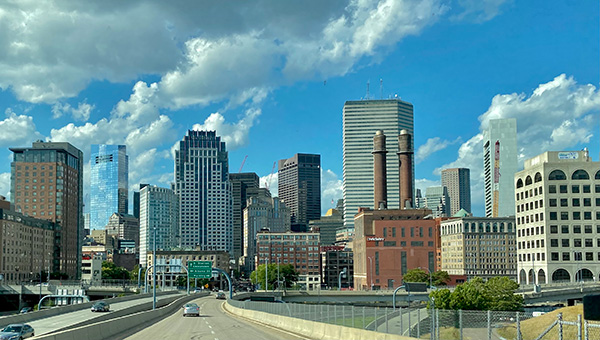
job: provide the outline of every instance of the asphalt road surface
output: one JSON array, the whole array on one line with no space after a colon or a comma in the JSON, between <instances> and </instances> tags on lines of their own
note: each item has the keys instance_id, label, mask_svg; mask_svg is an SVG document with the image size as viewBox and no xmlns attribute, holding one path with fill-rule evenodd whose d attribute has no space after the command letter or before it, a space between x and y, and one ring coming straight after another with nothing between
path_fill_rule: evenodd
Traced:
<instances>
[{"instance_id":1,"label":"asphalt road surface","mask_svg":"<svg viewBox=\"0 0 600 340\"><path fill-rule=\"evenodd\" d=\"M131 340L148 340L152 339L175 340L236 340L255 339L276 340L287 339L291 340L306 339L296 335L248 321L244 319L238 318L226 313L222 308L223 300L216 300L214 296L210 296L190 301L197 303L200 307L200 317L183 317L181 309L157 323L124 339Z\"/></svg>"}]
</instances>

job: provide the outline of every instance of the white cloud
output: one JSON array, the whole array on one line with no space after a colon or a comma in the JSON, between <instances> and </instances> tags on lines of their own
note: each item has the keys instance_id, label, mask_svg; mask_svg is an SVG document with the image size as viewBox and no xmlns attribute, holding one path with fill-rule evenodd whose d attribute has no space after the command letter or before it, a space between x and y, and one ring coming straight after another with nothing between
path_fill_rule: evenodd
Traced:
<instances>
[{"instance_id":1,"label":"white cloud","mask_svg":"<svg viewBox=\"0 0 600 340\"><path fill-rule=\"evenodd\" d=\"M567 150L583 146L589 142L598 125L597 116L600 109L600 93L593 84L580 85L571 77L561 74L551 81L539 85L530 96L515 93L495 95L488 110L479 117L481 131L486 129L490 119L511 118L517 118L517 138L519 158L520 162L547 151L554 151ZM482 133L480 132L461 145L459 149L457 159L436 169L434 173L438 176L442 169L456 167L465 167L471 169L471 183L472 201L475 206L479 202L483 202L483 188Z\"/></svg>"},{"instance_id":2,"label":"white cloud","mask_svg":"<svg viewBox=\"0 0 600 340\"><path fill-rule=\"evenodd\" d=\"M4 196L8 200L10 200L10 196L11 178L11 174L9 173L0 173L0 195Z\"/></svg>"},{"instance_id":3,"label":"white cloud","mask_svg":"<svg viewBox=\"0 0 600 340\"><path fill-rule=\"evenodd\" d=\"M85 101L78 104L77 108L72 107L69 103L55 103L52 107L53 118L59 118L64 115L68 115L72 116L74 120L81 121L87 121L90 117L91 112L94 110L95 106L87 103Z\"/></svg>"},{"instance_id":4,"label":"white cloud","mask_svg":"<svg viewBox=\"0 0 600 340\"><path fill-rule=\"evenodd\" d=\"M324 215L328 209L333 208L336 206L338 199L343 198L342 188L343 182L333 171L329 169L325 170L322 169L321 176L321 205L322 215Z\"/></svg>"},{"instance_id":5,"label":"white cloud","mask_svg":"<svg viewBox=\"0 0 600 340\"><path fill-rule=\"evenodd\" d=\"M450 145L458 141L458 138L455 142L444 140L438 137L433 138L429 138L426 143L420 146L417 151L415 157L417 163L419 163L427 158L434 153L440 151L444 149Z\"/></svg>"},{"instance_id":6,"label":"white cloud","mask_svg":"<svg viewBox=\"0 0 600 340\"><path fill-rule=\"evenodd\" d=\"M43 139L42 135L36 131L36 127L33 121L33 117L25 115L18 115L10 108L5 111L6 119L0 121L0 147L17 146L24 146L38 139Z\"/></svg>"},{"instance_id":7,"label":"white cloud","mask_svg":"<svg viewBox=\"0 0 600 340\"><path fill-rule=\"evenodd\" d=\"M260 186L262 188L268 188L271 193L272 197L278 197L278 172L276 171L271 174L265 175L266 176L261 176L259 180Z\"/></svg>"},{"instance_id":8,"label":"white cloud","mask_svg":"<svg viewBox=\"0 0 600 340\"><path fill-rule=\"evenodd\" d=\"M192 129L194 130L215 131L226 143L228 150L234 150L247 144L250 130L256 120L261 115L261 110L252 108L247 110L242 118L235 124L226 123L224 117L219 113L213 113L205 120L203 124L195 124Z\"/></svg>"},{"instance_id":9,"label":"white cloud","mask_svg":"<svg viewBox=\"0 0 600 340\"><path fill-rule=\"evenodd\" d=\"M482 22L490 20L501 13L501 7L505 6L513 2L510 0L458 0L458 5L462 8L462 12L452 17L454 20L468 20L476 22Z\"/></svg>"}]
</instances>

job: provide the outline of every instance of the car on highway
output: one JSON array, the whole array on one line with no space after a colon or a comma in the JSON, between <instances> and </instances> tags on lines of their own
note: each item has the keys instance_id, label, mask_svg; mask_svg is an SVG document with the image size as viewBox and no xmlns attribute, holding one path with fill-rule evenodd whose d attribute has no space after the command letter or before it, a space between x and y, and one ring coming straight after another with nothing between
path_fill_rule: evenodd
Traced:
<instances>
[{"instance_id":1,"label":"car on highway","mask_svg":"<svg viewBox=\"0 0 600 340\"><path fill-rule=\"evenodd\" d=\"M24 307L20 310L20 314L25 314L33 311L33 308L31 307Z\"/></svg>"},{"instance_id":2,"label":"car on highway","mask_svg":"<svg viewBox=\"0 0 600 340\"><path fill-rule=\"evenodd\" d=\"M93 304L90 311L95 312L109 312L110 310L110 305L105 301L99 301Z\"/></svg>"},{"instance_id":3,"label":"car on highway","mask_svg":"<svg viewBox=\"0 0 600 340\"><path fill-rule=\"evenodd\" d=\"M199 313L199 306L195 303L187 303L187 304L183 306L183 317L185 317L189 315L197 316L201 315Z\"/></svg>"},{"instance_id":4,"label":"car on highway","mask_svg":"<svg viewBox=\"0 0 600 340\"><path fill-rule=\"evenodd\" d=\"M0 340L20 340L34 336L34 328L27 324L11 324L3 328L0 332Z\"/></svg>"},{"instance_id":5,"label":"car on highway","mask_svg":"<svg viewBox=\"0 0 600 340\"><path fill-rule=\"evenodd\" d=\"M218 292L216 295L216 299L220 299L225 300L226 298L226 296L224 292Z\"/></svg>"}]
</instances>

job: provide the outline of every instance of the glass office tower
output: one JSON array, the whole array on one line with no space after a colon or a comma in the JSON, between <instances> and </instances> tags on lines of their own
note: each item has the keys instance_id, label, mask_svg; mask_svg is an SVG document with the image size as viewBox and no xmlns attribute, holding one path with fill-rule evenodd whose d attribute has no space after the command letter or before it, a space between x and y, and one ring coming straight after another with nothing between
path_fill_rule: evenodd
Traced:
<instances>
[{"instance_id":1,"label":"glass office tower","mask_svg":"<svg viewBox=\"0 0 600 340\"><path fill-rule=\"evenodd\" d=\"M101 145L91 145L90 170L91 168L90 187L90 205L89 209L90 217L90 230L104 229L111 215L116 212L126 214L128 213L128 158L125 145Z\"/></svg>"}]
</instances>

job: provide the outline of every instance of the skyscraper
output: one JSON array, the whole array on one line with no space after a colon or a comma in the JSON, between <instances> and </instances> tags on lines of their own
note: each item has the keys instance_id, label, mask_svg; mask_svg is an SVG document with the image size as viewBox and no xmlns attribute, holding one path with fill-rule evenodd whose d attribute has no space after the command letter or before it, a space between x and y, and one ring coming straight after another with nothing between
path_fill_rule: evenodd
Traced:
<instances>
[{"instance_id":1,"label":"skyscraper","mask_svg":"<svg viewBox=\"0 0 600 340\"><path fill-rule=\"evenodd\" d=\"M147 267L147 253L153 250L154 244L154 230L156 227L156 250L170 250L171 248L179 245L179 216L180 212L179 205L179 197L170 189L157 187L157 186L146 185L141 188L140 193L139 245L140 253L140 265Z\"/></svg>"},{"instance_id":2,"label":"skyscraper","mask_svg":"<svg viewBox=\"0 0 600 340\"><path fill-rule=\"evenodd\" d=\"M517 148L517 139L516 118L490 120L488 129L483 132L483 154L484 176L485 208L486 217L502 217L515 215L515 191L513 182L514 174L518 171Z\"/></svg>"},{"instance_id":3,"label":"skyscraper","mask_svg":"<svg viewBox=\"0 0 600 340\"><path fill-rule=\"evenodd\" d=\"M30 216L55 222L60 229L56 235L53 268L68 275L72 278L79 278L81 269L81 245L83 237L84 220L83 211L83 153L72 145L65 142L43 142L39 141L33 143L32 148L9 148L14 153L11 165L11 198L16 211Z\"/></svg>"},{"instance_id":4,"label":"skyscraper","mask_svg":"<svg viewBox=\"0 0 600 340\"><path fill-rule=\"evenodd\" d=\"M92 230L99 229L104 229L110 217L114 213L128 214L128 158L125 145L117 145L95 144L91 146L90 167L90 227Z\"/></svg>"},{"instance_id":5,"label":"skyscraper","mask_svg":"<svg viewBox=\"0 0 600 340\"><path fill-rule=\"evenodd\" d=\"M321 215L321 204L320 155L299 153L288 159L280 160L278 166L278 191L279 197L286 205L290 209L292 230L297 231L306 231L307 229L309 220L319 219Z\"/></svg>"},{"instance_id":6,"label":"skyscraper","mask_svg":"<svg viewBox=\"0 0 600 340\"><path fill-rule=\"evenodd\" d=\"M244 251L242 249L243 245L243 234L244 216L243 212L248 198L247 193L247 189L254 189L259 188L259 176L255 173L231 173L229 177L232 189L232 200L233 204L232 208L233 216L233 253L235 261L238 261Z\"/></svg>"},{"instance_id":7,"label":"skyscraper","mask_svg":"<svg viewBox=\"0 0 600 340\"><path fill-rule=\"evenodd\" d=\"M346 101L343 110L343 187L344 209L344 223L347 228L354 226L354 216L358 211L359 207L373 207L373 184L374 180L373 167L373 137L379 129L388 136L386 150L393 150L387 157L386 173L388 190L387 201L387 208L392 209L399 207L399 167L398 156L393 154L398 148L398 140L401 130L406 130L409 134L413 135L413 104L398 99L390 99L386 100L374 100Z\"/></svg>"},{"instance_id":8,"label":"skyscraper","mask_svg":"<svg viewBox=\"0 0 600 340\"><path fill-rule=\"evenodd\" d=\"M181 222L181 246L187 248L193 247L202 250L221 250L231 252L233 240L232 201L228 167L228 155L225 143L217 136L215 131L190 131L179 144L175 154L175 193L180 196Z\"/></svg>"},{"instance_id":9,"label":"skyscraper","mask_svg":"<svg viewBox=\"0 0 600 340\"><path fill-rule=\"evenodd\" d=\"M446 187L447 189L450 200L450 216L452 216L462 209L471 213L470 171L468 168L453 168L449 169L445 169L441 171L441 178L442 186Z\"/></svg>"}]
</instances>

